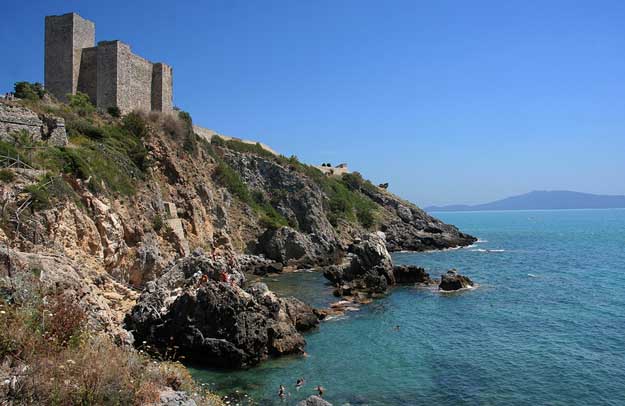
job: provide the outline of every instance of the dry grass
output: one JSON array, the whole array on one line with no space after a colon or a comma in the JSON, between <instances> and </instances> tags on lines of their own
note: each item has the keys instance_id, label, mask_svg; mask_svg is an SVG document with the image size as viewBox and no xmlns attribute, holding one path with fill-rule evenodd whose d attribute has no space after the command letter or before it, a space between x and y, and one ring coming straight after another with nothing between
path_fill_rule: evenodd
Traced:
<instances>
[{"instance_id":1,"label":"dry grass","mask_svg":"<svg viewBox=\"0 0 625 406\"><path fill-rule=\"evenodd\" d=\"M92 334L86 331L84 325L84 314L78 305L69 297L61 295L47 298L38 305L8 305L0 300L0 404L95 405L149 405L159 401L160 392L167 388L185 391L192 395L198 405L223 405L218 397L200 391L186 369L180 363L156 361L132 348L117 346L106 336Z\"/></svg>"}]
</instances>

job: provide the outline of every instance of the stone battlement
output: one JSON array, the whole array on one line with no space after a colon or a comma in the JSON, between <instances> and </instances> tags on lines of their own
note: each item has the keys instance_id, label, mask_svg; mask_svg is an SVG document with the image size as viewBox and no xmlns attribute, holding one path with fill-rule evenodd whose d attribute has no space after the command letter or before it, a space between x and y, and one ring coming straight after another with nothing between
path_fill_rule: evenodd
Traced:
<instances>
[{"instance_id":1,"label":"stone battlement","mask_svg":"<svg viewBox=\"0 0 625 406\"><path fill-rule=\"evenodd\" d=\"M153 63L133 53L129 45L117 40L95 42L95 24L91 21L84 19L76 13L69 13L58 16L46 16L45 21L45 88L60 100L67 101L67 94L75 94L79 91L88 95L94 105L102 109L117 107L123 112L129 112L133 110L156 111L167 112L173 110L173 69L164 63Z\"/></svg>"},{"instance_id":2,"label":"stone battlement","mask_svg":"<svg viewBox=\"0 0 625 406\"><path fill-rule=\"evenodd\" d=\"M195 125L194 124L193 129L195 134L209 142L211 142L212 138L216 136L226 141L230 141L230 140L252 145L259 145L265 150L277 156L280 154L274 150L266 144L255 141L242 139L236 137L232 137L217 133L216 131Z\"/></svg>"}]
</instances>

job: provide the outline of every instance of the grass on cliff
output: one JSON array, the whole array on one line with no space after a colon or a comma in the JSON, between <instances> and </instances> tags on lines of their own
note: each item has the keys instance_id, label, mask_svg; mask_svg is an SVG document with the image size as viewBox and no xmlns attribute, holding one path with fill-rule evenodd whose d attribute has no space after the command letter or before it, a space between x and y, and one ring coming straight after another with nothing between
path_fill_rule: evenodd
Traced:
<instances>
[{"instance_id":1,"label":"grass on cliff","mask_svg":"<svg viewBox=\"0 0 625 406\"><path fill-rule=\"evenodd\" d=\"M135 192L137 182L144 179L145 172L149 166L148 153L143 141L149 134L146 120L141 114L131 113L118 119L95 112L95 109L86 107L89 102L83 98L76 101L77 95L69 105L61 104L47 104L31 100L22 101L27 107L39 112L58 115L65 119L67 132L70 143L64 147L54 147L41 142L35 143L22 133L14 133L14 142L0 142L0 154L17 159L37 169L44 169L52 176L64 175L84 181L93 193L131 195Z\"/></svg>"},{"instance_id":2,"label":"grass on cliff","mask_svg":"<svg viewBox=\"0 0 625 406\"><path fill-rule=\"evenodd\" d=\"M198 141L201 146L216 162L216 167L212 178L219 184L227 189L231 194L250 207L258 214L261 225L268 228L277 228L289 225L287 219L278 212L269 199L266 198L263 193L251 191L241 177L215 150L212 145L203 139L199 138ZM215 144L219 147L225 147L220 138ZM250 145L253 150L255 145Z\"/></svg>"},{"instance_id":3,"label":"grass on cliff","mask_svg":"<svg viewBox=\"0 0 625 406\"><path fill-rule=\"evenodd\" d=\"M86 315L75 299L70 296L51 292L42 292L37 283L24 284L24 280L19 281L13 280L10 285L5 283L0 290L4 297L0 301L0 375L10 383L0 387L0 404L37 404L62 405L141 405L159 401L159 391L168 388L185 391L192 395L198 405L223 405L218 397L201 391L182 364L171 362L157 362L132 348L115 345L108 336L91 334L86 323ZM35 269L30 279L35 282ZM23 290L8 295L13 290Z\"/></svg>"},{"instance_id":4,"label":"grass on cliff","mask_svg":"<svg viewBox=\"0 0 625 406\"><path fill-rule=\"evenodd\" d=\"M361 191L366 188L373 190L374 186L371 182L364 180L360 174L347 174L340 177L327 176L315 167L301 163L296 156L288 157L278 156L264 149L259 143L253 144L246 143L236 140L226 140L217 136L212 138L212 144L222 148L226 148L242 153L249 153L272 160L282 165L305 175L319 186L327 196L327 200L324 209L328 218L332 225L337 226L340 220L359 224L365 228L370 228L375 225L377 205ZM246 202L250 201L249 191L239 175L222 160L218 160L218 180L236 195ZM266 208L273 208L270 202L264 202ZM279 221L279 225L286 225L284 221Z\"/></svg>"}]
</instances>

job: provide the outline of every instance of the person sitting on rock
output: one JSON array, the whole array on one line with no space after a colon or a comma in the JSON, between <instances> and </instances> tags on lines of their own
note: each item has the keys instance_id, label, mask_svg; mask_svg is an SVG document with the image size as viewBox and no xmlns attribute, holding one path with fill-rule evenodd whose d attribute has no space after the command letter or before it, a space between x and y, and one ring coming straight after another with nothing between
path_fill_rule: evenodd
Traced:
<instances>
[{"instance_id":1,"label":"person sitting on rock","mask_svg":"<svg viewBox=\"0 0 625 406\"><path fill-rule=\"evenodd\" d=\"M219 274L220 276L220 281L225 283L229 283L230 281L230 275L226 273L226 272L222 270Z\"/></svg>"}]
</instances>

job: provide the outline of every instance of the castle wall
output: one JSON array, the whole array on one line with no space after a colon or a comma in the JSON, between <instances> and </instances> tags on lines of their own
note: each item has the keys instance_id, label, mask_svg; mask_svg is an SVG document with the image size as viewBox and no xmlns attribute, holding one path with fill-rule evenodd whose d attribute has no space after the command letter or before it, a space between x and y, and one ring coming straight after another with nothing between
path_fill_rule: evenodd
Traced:
<instances>
[{"instance_id":1,"label":"castle wall","mask_svg":"<svg viewBox=\"0 0 625 406\"><path fill-rule=\"evenodd\" d=\"M118 59L118 47L119 41L106 41L98 43L97 52L97 81L96 90L97 88L96 105L100 108L105 109L110 107L118 106L117 86L118 80L118 67L117 63Z\"/></svg>"},{"instance_id":2,"label":"castle wall","mask_svg":"<svg viewBox=\"0 0 625 406\"><path fill-rule=\"evenodd\" d=\"M172 68L165 64L157 63L153 65L152 88L152 110L168 112L172 111L173 107L173 103L172 99L173 95L173 77Z\"/></svg>"},{"instance_id":3,"label":"castle wall","mask_svg":"<svg viewBox=\"0 0 625 406\"><path fill-rule=\"evenodd\" d=\"M84 19L73 13L57 16L46 16L45 21L45 30L44 81L46 89L60 100L66 101L66 94L76 94L82 54L81 48L94 47L95 37L95 26L93 22Z\"/></svg>"},{"instance_id":4,"label":"castle wall","mask_svg":"<svg viewBox=\"0 0 625 406\"><path fill-rule=\"evenodd\" d=\"M45 42L45 87L60 100L67 101L66 94L74 94L78 91L86 93L94 104L101 109L117 106L124 114L133 110L158 111L171 111L173 107L173 75L171 67L161 63L153 64L140 56L133 54L129 46L119 41L102 41L95 47L95 26L93 22L86 20L74 13L57 16L47 16L45 22L46 27Z\"/></svg>"},{"instance_id":5,"label":"castle wall","mask_svg":"<svg viewBox=\"0 0 625 406\"><path fill-rule=\"evenodd\" d=\"M98 47L92 47L83 49L80 64L80 68L78 80L77 90L88 95L91 101L95 105L97 105L97 57Z\"/></svg>"},{"instance_id":6,"label":"castle wall","mask_svg":"<svg viewBox=\"0 0 625 406\"><path fill-rule=\"evenodd\" d=\"M151 111L152 107L152 63L132 53L130 47L126 44L119 42L118 57L118 83L117 96L118 106L122 112L128 112L136 109L139 110Z\"/></svg>"},{"instance_id":7,"label":"castle wall","mask_svg":"<svg viewBox=\"0 0 625 406\"><path fill-rule=\"evenodd\" d=\"M72 74L72 94L75 94L78 88L79 74L80 76L81 61L83 53L83 49L93 47L95 46L95 24L88 20L84 19L77 14L73 14L74 25L73 26L73 58L72 65L73 69Z\"/></svg>"}]
</instances>

